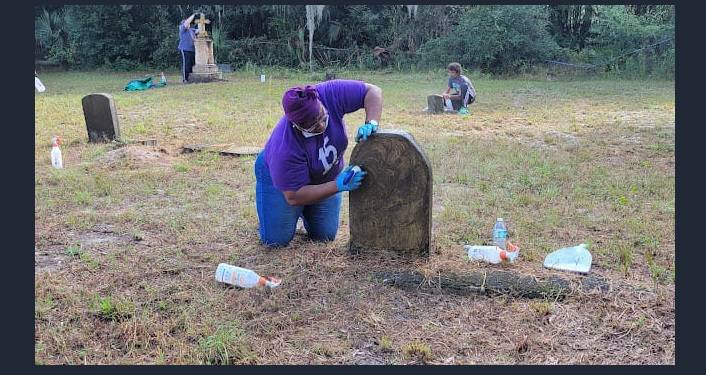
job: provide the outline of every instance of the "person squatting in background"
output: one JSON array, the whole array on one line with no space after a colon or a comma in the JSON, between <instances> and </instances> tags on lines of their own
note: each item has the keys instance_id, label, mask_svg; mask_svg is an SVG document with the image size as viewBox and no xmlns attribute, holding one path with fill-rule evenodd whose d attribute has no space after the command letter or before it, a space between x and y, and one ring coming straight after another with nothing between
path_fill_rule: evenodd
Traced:
<instances>
[{"instance_id":1,"label":"person squatting in background","mask_svg":"<svg viewBox=\"0 0 706 375\"><path fill-rule=\"evenodd\" d=\"M449 76L447 89L442 93L445 103L445 110L450 111L463 111L468 112L468 106L474 102L476 98L476 92L469 78L462 74L463 70L459 63L453 62L448 65L447 70L448 76Z\"/></svg>"}]
</instances>

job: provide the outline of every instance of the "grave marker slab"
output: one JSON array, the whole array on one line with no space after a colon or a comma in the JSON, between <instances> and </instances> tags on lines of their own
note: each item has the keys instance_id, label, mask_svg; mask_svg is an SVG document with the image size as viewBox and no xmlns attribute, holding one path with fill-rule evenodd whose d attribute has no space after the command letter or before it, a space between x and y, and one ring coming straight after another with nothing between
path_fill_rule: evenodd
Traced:
<instances>
[{"instance_id":1,"label":"grave marker slab","mask_svg":"<svg viewBox=\"0 0 706 375\"><path fill-rule=\"evenodd\" d=\"M121 139L116 107L112 95L101 93L86 95L82 100L82 104L89 140L89 142L108 142Z\"/></svg>"},{"instance_id":2,"label":"grave marker slab","mask_svg":"<svg viewBox=\"0 0 706 375\"><path fill-rule=\"evenodd\" d=\"M367 174L360 187L350 192L349 198L350 252L356 254L375 252L395 255L428 257L431 245L432 207L432 172L431 165L423 150L409 133L399 130L381 130L366 140L357 144L352 153L350 164L360 166Z\"/></svg>"},{"instance_id":3,"label":"grave marker slab","mask_svg":"<svg viewBox=\"0 0 706 375\"><path fill-rule=\"evenodd\" d=\"M442 96L440 95L430 95L427 97L428 105L428 111L431 113L443 113L444 111L444 100Z\"/></svg>"}]
</instances>

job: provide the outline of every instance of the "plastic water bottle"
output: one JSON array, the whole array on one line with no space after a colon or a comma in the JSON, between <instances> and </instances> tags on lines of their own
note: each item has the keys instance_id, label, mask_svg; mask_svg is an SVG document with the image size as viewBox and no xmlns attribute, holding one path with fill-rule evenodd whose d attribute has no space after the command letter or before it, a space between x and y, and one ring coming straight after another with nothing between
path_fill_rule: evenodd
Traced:
<instances>
[{"instance_id":1,"label":"plastic water bottle","mask_svg":"<svg viewBox=\"0 0 706 375\"><path fill-rule=\"evenodd\" d=\"M453 111L453 105L451 100L449 99L445 99L444 104L445 102L445 108L448 110Z\"/></svg>"},{"instance_id":2,"label":"plastic water bottle","mask_svg":"<svg viewBox=\"0 0 706 375\"><path fill-rule=\"evenodd\" d=\"M479 246L465 245L464 247L467 251L470 259L495 264L501 263L502 259L500 255L501 249L496 246Z\"/></svg>"},{"instance_id":3,"label":"plastic water bottle","mask_svg":"<svg viewBox=\"0 0 706 375\"><path fill-rule=\"evenodd\" d=\"M258 286L264 286L270 288L274 288L280 285L281 280L273 277L265 277L258 275L255 271L248 269L223 263L219 264L215 273L215 279L219 282L225 283L243 288L252 288Z\"/></svg>"},{"instance_id":4,"label":"plastic water bottle","mask_svg":"<svg viewBox=\"0 0 706 375\"><path fill-rule=\"evenodd\" d=\"M507 232L507 228L503 219L504 218L497 218L496 222L493 228L493 243L497 246L504 250L506 249Z\"/></svg>"},{"instance_id":5,"label":"plastic water bottle","mask_svg":"<svg viewBox=\"0 0 706 375\"><path fill-rule=\"evenodd\" d=\"M63 167L63 161L61 151L59 147L60 142L60 138L56 137L52 137L52 141L51 160L53 168L62 169Z\"/></svg>"},{"instance_id":6,"label":"plastic water bottle","mask_svg":"<svg viewBox=\"0 0 706 375\"><path fill-rule=\"evenodd\" d=\"M507 241L508 250L501 249L497 246L482 246L464 245L470 259L495 264L506 262L513 263L517 258L519 254L519 247Z\"/></svg>"},{"instance_id":7,"label":"plastic water bottle","mask_svg":"<svg viewBox=\"0 0 706 375\"><path fill-rule=\"evenodd\" d=\"M167 83L167 81L166 77L162 71L161 73L161 83Z\"/></svg>"}]
</instances>

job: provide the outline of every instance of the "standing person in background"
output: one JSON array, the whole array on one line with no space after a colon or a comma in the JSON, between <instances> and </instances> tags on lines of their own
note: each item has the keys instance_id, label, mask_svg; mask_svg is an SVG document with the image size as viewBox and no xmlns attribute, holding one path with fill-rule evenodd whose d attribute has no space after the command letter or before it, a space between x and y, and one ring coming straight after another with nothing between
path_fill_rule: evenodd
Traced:
<instances>
[{"instance_id":1,"label":"standing person in background","mask_svg":"<svg viewBox=\"0 0 706 375\"><path fill-rule=\"evenodd\" d=\"M179 23L179 44L178 48L180 51L182 63L182 82L187 84L189 75L192 71L193 66L195 63L195 51L194 42L197 32L195 28L191 28L191 24L196 15L196 12Z\"/></svg>"}]
</instances>

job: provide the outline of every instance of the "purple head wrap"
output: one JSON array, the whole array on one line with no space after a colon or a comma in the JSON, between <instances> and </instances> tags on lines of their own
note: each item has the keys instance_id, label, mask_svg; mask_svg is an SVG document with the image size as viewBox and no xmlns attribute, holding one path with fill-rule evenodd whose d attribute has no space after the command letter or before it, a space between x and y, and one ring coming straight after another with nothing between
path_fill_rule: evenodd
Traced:
<instances>
[{"instance_id":1,"label":"purple head wrap","mask_svg":"<svg viewBox=\"0 0 706 375\"><path fill-rule=\"evenodd\" d=\"M313 122L319 116L321 104L318 99L318 94L315 87L307 84L305 87L299 86L288 89L283 95L282 104L285 114L288 120L297 124L305 124Z\"/></svg>"}]
</instances>

